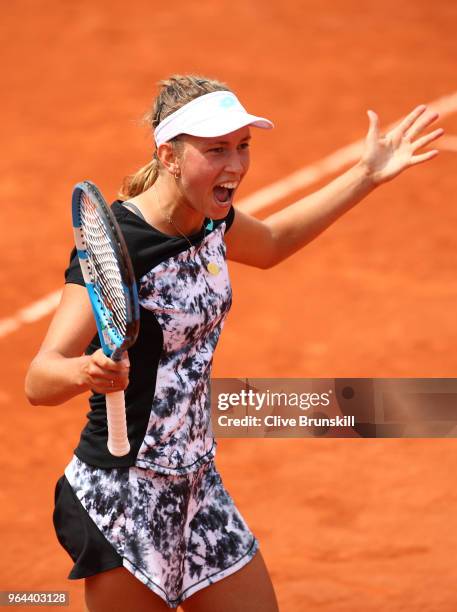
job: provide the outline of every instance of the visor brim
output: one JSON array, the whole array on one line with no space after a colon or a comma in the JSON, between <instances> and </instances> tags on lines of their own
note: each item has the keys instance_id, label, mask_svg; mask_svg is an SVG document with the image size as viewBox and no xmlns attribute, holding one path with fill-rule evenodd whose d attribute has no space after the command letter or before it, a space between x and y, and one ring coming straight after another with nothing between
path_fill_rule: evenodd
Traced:
<instances>
[{"instance_id":1,"label":"visor brim","mask_svg":"<svg viewBox=\"0 0 457 612\"><path fill-rule=\"evenodd\" d=\"M263 129L271 129L275 126L271 121L265 118L252 115L245 113L232 113L228 116L224 116L221 121L221 115L208 118L180 132L194 136L209 138L222 136L238 130L244 127L249 126L257 127Z\"/></svg>"}]
</instances>

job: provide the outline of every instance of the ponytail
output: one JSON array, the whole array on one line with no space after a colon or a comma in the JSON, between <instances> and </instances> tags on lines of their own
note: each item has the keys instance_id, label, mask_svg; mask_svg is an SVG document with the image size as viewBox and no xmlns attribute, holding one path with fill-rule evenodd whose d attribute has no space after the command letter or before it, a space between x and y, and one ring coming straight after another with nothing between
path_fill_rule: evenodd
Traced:
<instances>
[{"instance_id":1,"label":"ponytail","mask_svg":"<svg viewBox=\"0 0 457 612\"><path fill-rule=\"evenodd\" d=\"M149 163L142 167L135 173L124 178L122 186L118 196L122 200L126 200L142 193L151 187L157 179L159 172L159 161L155 154Z\"/></svg>"}]
</instances>

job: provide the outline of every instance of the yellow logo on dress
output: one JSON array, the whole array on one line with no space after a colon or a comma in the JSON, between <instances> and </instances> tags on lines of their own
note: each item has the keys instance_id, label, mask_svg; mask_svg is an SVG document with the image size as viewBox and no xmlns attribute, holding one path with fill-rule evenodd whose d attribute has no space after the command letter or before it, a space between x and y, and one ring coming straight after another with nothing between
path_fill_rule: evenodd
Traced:
<instances>
[{"instance_id":1,"label":"yellow logo on dress","mask_svg":"<svg viewBox=\"0 0 457 612\"><path fill-rule=\"evenodd\" d=\"M209 262L207 266L207 270L208 270L210 274L214 275L218 275L220 271L220 269L218 265L213 262Z\"/></svg>"}]
</instances>

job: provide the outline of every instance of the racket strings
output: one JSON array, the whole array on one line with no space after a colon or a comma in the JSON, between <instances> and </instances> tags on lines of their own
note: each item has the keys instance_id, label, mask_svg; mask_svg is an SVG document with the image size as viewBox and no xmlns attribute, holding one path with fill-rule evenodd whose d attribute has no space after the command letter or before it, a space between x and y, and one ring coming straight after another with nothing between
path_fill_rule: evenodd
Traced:
<instances>
[{"instance_id":1,"label":"racket strings","mask_svg":"<svg viewBox=\"0 0 457 612\"><path fill-rule=\"evenodd\" d=\"M126 302L122 278L117 262L117 258L107 229L97 212L96 206L89 197L83 195L81 201L81 225L84 229L84 236L90 269L93 278L94 290L104 307L106 318L106 324L121 337L126 336L127 321Z\"/></svg>"}]
</instances>

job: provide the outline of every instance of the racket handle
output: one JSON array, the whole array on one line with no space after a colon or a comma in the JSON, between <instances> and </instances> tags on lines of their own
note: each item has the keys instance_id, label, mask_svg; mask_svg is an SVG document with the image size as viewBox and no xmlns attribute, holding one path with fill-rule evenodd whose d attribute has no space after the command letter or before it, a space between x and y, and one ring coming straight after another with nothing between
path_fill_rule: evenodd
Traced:
<instances>
[{"instance_id":1,"label":"racket handle","mask_svg":"<svg viewBox=\"0 0 457 612\"><path fill-rule=\"evenodd\" d=\"M125 402L124 391L117 391L106 395L107 422L108 424L108 441L107 445L110 453L115 456L126 456L130 451L130 446L127 433Z\"/></svg>"}]
</instances>

